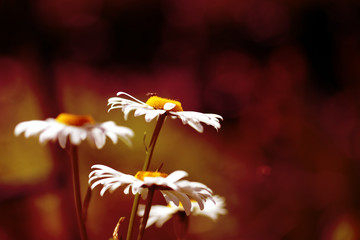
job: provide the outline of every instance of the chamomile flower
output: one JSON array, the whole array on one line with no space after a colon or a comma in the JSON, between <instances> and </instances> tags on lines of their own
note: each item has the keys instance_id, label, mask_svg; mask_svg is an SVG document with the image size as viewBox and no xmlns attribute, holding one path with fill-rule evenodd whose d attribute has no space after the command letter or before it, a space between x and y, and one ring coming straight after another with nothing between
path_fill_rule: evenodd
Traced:
<instances>
[{"instance_id":1,"label":"chamomile flower","mask_svg":"<svg viewBox=\"0 0 360 240\"><path fill-rule=\"evenodd\" d=\"M212 200L212 190L203 184L198 182L192 182L185 180L179 180L189 175L184 171L175 171L169 175L161 172L140 171L134 176L122 173L104 165L93 165L91 169L95 169L89 174L89 183L93 189L98 185L104 185L99 195L103 196L108 189L111 192L123 185L125 186L124 193L129 195L130 187L134 195L138 193L145 199L148 193L148 188L152 187L160 191L168 203L169 202L173 202L177 207L181 203L186 214L189 215L192 207L191 199L196 201L200 209L204 209L204 205L207 199Z\"/></svg>"},{"instance_id":2,"label":"chamomile flower","mask_svg":"<svg viewBox=\"0 0 360 240\"><path fill-rule=\"evenodd\" d=\"M128 113L135 109L134 115L135 117L145 115L145 121L149 122L156 118L160 115L166 114L174 118L180 118L183 124L187 124L202 134L203 128L202 123L212 126L217 130L221 127L219 121L224 119L220 115L216 114L195 112L196 111L184 111L179 101L163 98L156 96L151 96L145 103L128 94L124 92L118 92L117 95L119 97L113 97L108 100L108 105L111 105L109 110L120 108L124 113L124 118L127 119Z\"/></svg>"},{"instance_id":3,"label":"chamomile flower","mask_svg":"<svg viewBox=\"0 0 360 240\"><path fill-rule=\"evenodd\" d=\"M170 201L169 204L165 206L163 205L156 205L152 206L150 211L149 216L147 223L146 228L154 224L158 227L162 227L163 224L177 214L180 214L184 212L184 209L182 205L177 206ZM200 216L198 215L204 216L210 218L215 221L218 219L219 215L223 215L227 214L227 210L225 207L225 202L224 198L217 195L213 195L213 201L208 201L204 203L204 208L201 210L197 204L192 204L191 211L191 216ZM139 205L138 215L141 217L144 215L144 211L145 207L144 205Z\"/></svg>"},{"instance_id":4,"label":"chamomile flower","mask_svg":"<svg viewBox=\"0 0 360 240\"><path fill-rule=\"evenodd\" d=\"M33 136L39 136L39 143L44 144L51 140L56 141L57 140L62 148L65 148L69 138L70 143L74 145L78 145L83 141L87 139L90 144L96 146L99 150L105 145L106 137L110 138L115 145L117 143L119 137L126 145L131 145L130 139L134 134L132 130L126 127L118 126L112 121L108 121L103 123L96 123L91 116L85 115L76 115L65 113L61 113L55 118L49 118L44 121L42 120L36 120L21 122L15 127L14 134L17 136L23 133L26 138Z\"/></svg>"}]
</instances>

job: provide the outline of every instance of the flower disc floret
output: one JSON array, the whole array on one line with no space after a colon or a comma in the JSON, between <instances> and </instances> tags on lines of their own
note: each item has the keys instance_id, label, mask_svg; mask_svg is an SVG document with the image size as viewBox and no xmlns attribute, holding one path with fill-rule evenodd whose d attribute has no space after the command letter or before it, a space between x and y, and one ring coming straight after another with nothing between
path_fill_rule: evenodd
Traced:
<instances>
[{"instance_id":1,"label":"flower disc floret","mask_svg":"<svg viewBox=\"0 0 360 240\"><path fill-rule=\"evenodd\" d=\"M147 196L149 187L160 191L168 203L169 202L173 202L177 207L181 203L187 215L190 214L192 204L191 199L195 200L200 208L203 209L205 201L208 199L212 200L212 193L211 189L201 183L182 180L181 179L187 176L187 172L178 170L168 175L160 172L154 172L140 171L134 176L122 173L106 166L97 164L92 166L93 171L89 175L89 183L92 189L99 185L103 185L99 195L103 196L107 190L111 192L122 186L126 186L123 193L130 194L130 188L133 195L139 193L144 200Z\"/></svg>"},{"instance_id":2,"label":"flower disc floret","mask_svg":"<svg viewBox=\"0 0 360 240\"><path fill-rule=\"evenodd\" d=\"M65 113L61 113L56 119L52 118L49 118L44 121L42 120L36 120L21 122L15 127L14 134L17 136L24 133L25 137L38 136L40 144L44 144L50 141L58 141L61 147L65 149L67 142L69 142L74 145L78 145L83 141L88 140L89 144L99 149L103 148L106 141L106 137L110 138L115 145L120 138L126 145L131 145L130 139L134 134L132 130L126 127L118 126L112 121L108 121L103 123L96 123L91 116L83 115L76 115Z\"/></svg>"},{"instance_id":3,"label":"flower disc floret","mask_svg":"<svg viewBox=\"0 0 360 240\"><path fill-rule=\"evenodd\" d=\"M109 111L113 109L121 109L124 114L124 118L127 119L129 113L134 110L134 115L135 117L144 115L146 122L149 122L161 115L165 114L169 116L174 119L179 118L183 124L187 124L193 128L197 131L201 133L203 132L203 128L202 123L212 126L217 130L221 128L220 121L224 118L217 114L194 112L196 111L184 111L179 101L163 98L157 96L153 96L148 99L147 102L143 102L136 98L124 92L118 92L116 97L108 99L108 105L110 105Z\"/></svg>"},{"instance_id":4,"label":"flower disc floret","mask_svg":"<svg viewBox=\"0 0 360 240\"><path fill-rule=\"evenodd\" d=\"M61 123L72 126L83 126L87 124L95 124L95 122L93 118L89 115L77 115L65 113L62 113L58 115L55 120Z\"/></svg>"},{"instance_id":5,"label":"flower disc floret","mask_svg":"<svg viewBox=\"0 0 360 240\"><path fill-rule=\"evenodd\" d=\"M147 104L155 109L166 110L165 107L164 109L165 104L174 104L172 109L171 110L171 111L176 112L183 111L181 104L179 101L163 98L156 96L152 96L146 101L146 105Z\"/></svg>"},{"instance_id":6,"label":"flower disc floret","mask_svg":"<svg viewBox=\"0 0 360 240\"><path fill-rule=\"evenodd\" d=\"M150 171L138 171L135 176L135 178L139 179L140 180L144 181L145 176L146 177L150 177L154 178L157 177L161 177L165 178L169 175L168 174L159 172L157 171L154 172Z\"/></svg>"}]
</instances>

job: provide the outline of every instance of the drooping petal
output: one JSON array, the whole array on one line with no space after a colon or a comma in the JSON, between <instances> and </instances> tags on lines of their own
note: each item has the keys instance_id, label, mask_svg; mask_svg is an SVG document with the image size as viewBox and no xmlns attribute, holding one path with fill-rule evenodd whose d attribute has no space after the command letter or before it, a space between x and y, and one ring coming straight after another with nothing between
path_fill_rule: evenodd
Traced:
<instances>
[{"instance_id":1,"label":"drooping petal","mask_svg":"<svg viewBox=\"0 0 360 240\"><path fill-rule=\"evenodd\" d=\"M147 112L152 111L154 110L151 110L143 108L139 108L135 110L134 115L136 117L147 114Z\"/></svg>"},{"instance_id":2,"label":"drooping petal","mask_svg":"<svg viewBox=\"0 0 360 240\"><path fill-rule=\"evenodd\" d=\"M110 140L114 143L112 144L116 144L118 141L118 136L113 132L104 130L106 131L104 132L106 136L110 138Z\"/></svg>"},{"instance_id":3,"label":"drooping petal","mask_svg":"<svg viewBox=\"0 0 360 240\"><path fill-rule=\"evenodd\" d=\"M152 121L152 120L160 115L164 114L166 112L163 110L150 110L152 111L148 111L145 116L145 121L148 122Z\"/></svg>"},{"instance_id":4,"label":"drooping petal","mask_svg":"<svg viewBox=\"0 0 360 240\"><path fill-rule=\"evenodd\" d=\"M178 171L175 171L167 176L166 179L169 181L174 182L179 180L189 175L188 174L188 173L184 171L180 170L176 170Z\"/></svg>"},{"instance_id":5,"label":"drooping petal","mask_svg":"<svg viewBox=\"0 0 360 240\"><path fill-rule=\"evenodd\" d=\"M78 128L73 128L69 133L69 137L71 144L75 145L79 145L81 142L81 130L77 129Z\"/></svg>"},{"instance_id":6,"label":"drooping petal","mask_svg":"<svg viewBox=\"0 0 360 240\"><path fill-rule=\"evenodd\" d=\"M60 131L59 131L58 135L58 139L60 146L64 149L65 149L69 133L69 129L68 128L64 128Z\"/></svg>"},{"instance_id":7,"label":"drooping petal","mask_svg":"<svg viewBox=\"0 0 360 240\"><path fill-rule=\"evenodd\" d=\"M186 194L176 191L173 191L172 194L176 196L182 204L185 212L187 216L189 216L191 212L191 202L189 198Z\"/></svg>"},{"instance_id":8,"label":"drooping petal","mask_svg":"<svg viewBox=\"0 0 360 240\"><path fill-rule=\"evenodd\" d=\"M52 125L50 126L41 133L39 137L39 141L41 144L45 144L46 143L50 140L55 141L58 137L59 132L63 129L64 126L60 124L55 124L57 125Z\"/></svg>"},{"instance_id":9,"label":"drooping petal","mask_svg":"<svg viewBox=\"0 0 360 240\"><path fill-rule=\"evenodd\" d=\"M97 148L97 149L101 149L105 144L106 140L105 134L99 129L98 128L94 128L87 134L89 135L88 138L90 142L94 143Z\"/></svg>"},{"instance_id":10,"label":"drooping petal","mask_svg":"<svg viewBox=\"0 0 360 240\"><path fill-rule=\"evenodd\" d=\"M171 202L172 202L177 206L179 206L180 201L179 200L172 192L173 191L162 190L161 192L163 195L165 199L168 203Z\"/></svg>"}]
</instances>

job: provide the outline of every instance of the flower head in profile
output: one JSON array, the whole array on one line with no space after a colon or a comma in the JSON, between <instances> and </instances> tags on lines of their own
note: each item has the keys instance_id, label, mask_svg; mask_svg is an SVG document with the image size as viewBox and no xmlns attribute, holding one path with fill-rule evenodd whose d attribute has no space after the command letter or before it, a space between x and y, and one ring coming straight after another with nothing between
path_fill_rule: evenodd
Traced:
<instances>
[{"instance_id":1,"label":"flower head in profile","mask_svg":"<svg viewBox=\"0 0 360 240\"><path fill-rule=\"evenodd\" d=\"M203 132L203 127L201 123L204 123L208 125L213 126L217 131L221 126L219 121L223 119L220 115L216 114L195 112L196 111L184 111L179 101L163 98L156 96L151 96L145 103L128 94L124 92L118 92L117 95L119 97L113 97L108 100L108 105L111 105L109 110L120 108L124 113L125 120L127 119L128 113L135 109L134 116L138 116L145 115L146 122L149 122L160 115L167 114L173 118L177 118L181 119L182 123L189 125L196 130L201 133Z\"/></svg>"},{"instance_id":2,"label":"flower head in profile","mask_svg":"<svg viewBox=\"0 0 360 240\"><path fill-rule=\"evenodd\" d=\"M93 171L89 174L89 183L93 189L98 185L104 185L99 195L103 196L108 189L111 192L123 185L126 186L123 193L127 194L131 191L134 195L138 193L145 199L148 193L148 189L152 187L160 191L168 203L169 202L173 202L177 206L181 205L188 216L191 212L192 204L191 200L196 201L200 209L204 209L204 204L208 199L212 200L212 190L203 184L198 182L192 182L185 180L180 180L188 175L185 171L175 171L169 175L161 172L139 171L135 176L122 173L106 166L97 164L92 166Z\"/></svg>"},{"instance_id":3,"label":"flower head in profile","mask_svg":"<svg viewBox=\"0 0 360 240\"><path fill-rule=\"evenodd\" d=\"M182 205L177 206L170 202L166 206L162 205L156 205L152 206L150 211L149 216L147 223L146 228L154 224L158 227L162 227L164 223L177 214L180 214L184 212L184 209ZM204 208L201 210L197 204L192 204L191 213L192 216L204 216L210 218L215 221L218 219L219 215L223 215L227 214L227 210L225 207L225 202L224 198L217 195L213 195L213 201L208 201L204 203ZM145 207L144 205L139 205L138 215L143 217Z\"/></svg>"},{"instance_id":4,"label":"flower head in profile","mask_svg":"<svg viewBox=\"0 0 360 240\"><path fill-rule=\"evenodd\" d=\"M44 144L51 140L54 141L58 141L61 147L65 149L68 139L72 145L78 145L83 141L87 139L90 144L96 146L99 150L105 145L106 137L110 138L115 145L117 143L119 138L128 145L132 145L130 139L134 134L132 130L126 127L118 126L112 121L108 121L103 123L96 123L91 116L85 115L76 115L65 113L61 113L55 118L49 118L44 121L42 120L36 120L21 122L15 127L14 134L17 136L23 133L26 138L33 136L39 136L39 143Z\"/></svg>"}]
</instances>

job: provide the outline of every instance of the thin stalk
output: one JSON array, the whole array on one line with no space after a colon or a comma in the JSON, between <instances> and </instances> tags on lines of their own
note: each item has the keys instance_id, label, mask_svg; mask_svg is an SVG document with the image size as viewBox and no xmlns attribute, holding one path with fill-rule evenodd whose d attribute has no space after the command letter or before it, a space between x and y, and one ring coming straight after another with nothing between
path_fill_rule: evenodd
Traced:
<instances>
[{"instance_id":1,"label":"thin stalk","mask_svg":"<svg viewBox=\"0 0 360 240\"><path fill-rule=\"evenodd\" d=\"M92 187L88 186L86 194L83 202L82 211L82 218L84 223L86 224L88 211L89 205L91 200L92 192L91 188Z\"/></svg>"},{"instance_id":2,"label":"thin stalk","mask_svg":"<svg viewBox=\"0 0 360 240\"><path fill-rule=\"evenodd\" d=\"M73 145L70 145L70 156L72 168L73 184L74 198L76 210L78 226L79 227L81 240L88 240L85 224L83 220L82 211L81 195L80 188L79 171L78 158L78 154L77 147Z\"/></svg>"},{"instance_id":3,"label":"thin stalk","mask_svg":"<svg viewBox=\"0 0 360 240\"><path fill-rule=\"evenodd\" d=\"M146 205L144 215L141 223L139 232L137 240L142 240L145 230L145 229L149 215L155 190L152 186L151 188L150 186L148 196L148 200Z\"/></svg>"},{"instance_id":4,"label":"thin stalk","mask_svg":"<svg viewBox=\"0 0 360 240\"><path fill-rule=\"evenodd\" d=\"M150 141L149 147L148 147L146 152L146 156L142 170L147 171L150 165L151 160L152 156L155 146L156 142L163 124L166 117L166 114L161 114L163 115L160 115L156 124L152 137ZM140 198L140 194L137 193L134 198L132 209L130 217L128 229L127 236L126 240L131 240L132 236L132 232L135 219L138 208Z\"/></svg>"},{"instance_id":5,"label":"thin stalk","mask_svg":"<svg viewBox=\"0 0 360 240\"><path fill-rule=\"evenodd\" d=\"M146 153L146 158L143 167L142 171L147 171L150 165L150 164L155 146L156 142L163 124L166 117L166 114L161 114L163 115L160 115L156 125L149 145L148 150Z\"/></svg>"},{"instance_id":6,"label":"thin stalk","mask_svg":"<svg viewBox=\"0 0 360 240\"><path fill-rule=\"evenodd\" d=\"M186 212L178 212L175 217L173 222L174 224L174 231L176 236L176 240L185 240L188 231L189 223L189 217L184 213Z\"/></svg>"},{"instance_id":7,"label":"thin stalk","mask_svg":"<svg viewBox=\"0 0 360 240\"><path fill-rule=\"evenodd\" d=\"M134 222L136 215L138 207L139 202L140 194L137 193L134 198L131 214L129 222L128 230L127 235L127 240L131 240L132 236L132 233Z\"/></svg>"}]
</instances>

